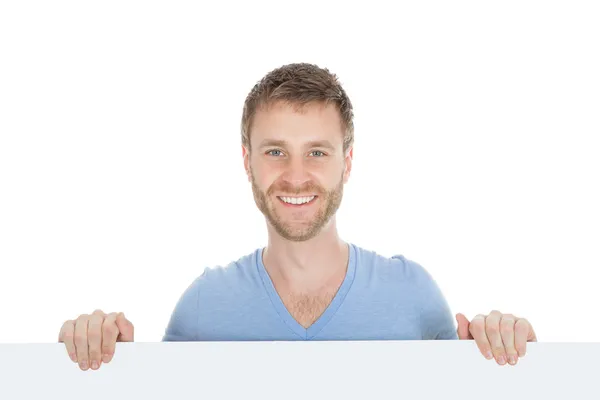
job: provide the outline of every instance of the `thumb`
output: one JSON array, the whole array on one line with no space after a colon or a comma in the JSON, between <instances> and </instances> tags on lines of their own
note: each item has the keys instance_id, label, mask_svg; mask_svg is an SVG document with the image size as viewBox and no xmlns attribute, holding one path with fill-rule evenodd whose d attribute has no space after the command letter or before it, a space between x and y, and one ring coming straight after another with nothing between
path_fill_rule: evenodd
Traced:
<instances>
[{"instance_id":1,"label":"thumb","mask_svg":"<svg viewBox=\"0 0 600 400\"><path fill-rule=\"evenodd\" d=\"M116 318L116 323L120 333L117 339L118 342L134 342L134 327L132 323L125 318L124 314L121 311Z\"/></svg>"},{"instance_id":2,"label":"thumb","mask_svg":"<svg viewBox=\"0 0 600 400\"><path fill-rule=\"evenodd\" d=\"M458 313L457 315L456 313L456 318L458 326L457 329L457 333L460 340L467 340L472 339L474 338L470 335L469 328L470 323L468 319L462 313Z\"/></svg>"}]
</instances>

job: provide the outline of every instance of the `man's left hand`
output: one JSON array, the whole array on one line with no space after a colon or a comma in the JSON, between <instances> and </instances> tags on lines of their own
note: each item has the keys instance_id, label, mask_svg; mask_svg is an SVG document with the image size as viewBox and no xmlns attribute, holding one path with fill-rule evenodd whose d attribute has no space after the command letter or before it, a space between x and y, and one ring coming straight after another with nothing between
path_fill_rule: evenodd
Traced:
<instances>
[{"instance_id":1,"label":"man's left hand","mask_svg":"<svg viewBox=\"0 0 600 400\"><path fill-rule=\"evenodd\" d=\"M511 365L516 365L519 357L526 356L526 342L538 342L535 333L530 323L524 318L518 318L511 314L503 314L495 310L488 315L479 314L470 322L464 315L460 313L455 316L458 324L457 333L460 340L475 340L478 347L481 352L488 360L494 358L499 365L504 365L508 362Z\"/></svg>"}]
</instances>

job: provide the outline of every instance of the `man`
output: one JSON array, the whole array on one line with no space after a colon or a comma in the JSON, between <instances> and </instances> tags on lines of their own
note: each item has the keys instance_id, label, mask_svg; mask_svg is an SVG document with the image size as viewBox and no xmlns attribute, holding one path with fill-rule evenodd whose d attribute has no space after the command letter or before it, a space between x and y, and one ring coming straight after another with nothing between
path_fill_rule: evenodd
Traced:
<instances>
[{"instance_id":1,"label":"man","mask_svg":"<svg viewBox=\"0 0 600 400\"><path fill-rule=\"evenodd\" d=\"M354 131L352 104L335 76L327 70L309 64L291 64L273 70L254 86L244 105L241 128L243 161L257 206L267 219L268 245L223 267L208 269L191 284L178 301L165 332L164 341L262 340L389 340L474 339L483 355L490 360L493 356L499 364L516 364L519 356L525 355L527 341L536 341L535 333L527 320L494 311L488 315L479 315L469 322L463 314L457 314L457 330L446 301L436 283L424 268L400 255L387 258L340 239L336 227L336 212L341 204L344 185L349 180L352 164ZM117 341L133 341L134 326L120 313L107 313L97 310L91 315L86 314L64 323L59 335L73 361L78 362L82 370L99 368L101 362L111 362Z\"/></svg>"}]
</instances>

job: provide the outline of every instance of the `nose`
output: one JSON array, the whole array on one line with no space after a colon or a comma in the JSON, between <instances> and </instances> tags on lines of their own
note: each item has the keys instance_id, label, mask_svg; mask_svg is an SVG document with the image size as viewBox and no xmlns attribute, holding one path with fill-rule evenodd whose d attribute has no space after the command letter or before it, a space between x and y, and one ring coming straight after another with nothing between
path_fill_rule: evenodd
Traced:
<instances>
[{"instance_id":1,"label":"nose","mask_svg":"<svg viewBox=\"0 0 600 400\"><path fill-rule=\"evenodd\" d=\"M305 161L302 157L297 157L293 158L290 158L286 166L282 179L292 187L295 188L300 188L306 185L310 180L311 182L311 177L307 168Z\"/></svg>"}]
</instances>

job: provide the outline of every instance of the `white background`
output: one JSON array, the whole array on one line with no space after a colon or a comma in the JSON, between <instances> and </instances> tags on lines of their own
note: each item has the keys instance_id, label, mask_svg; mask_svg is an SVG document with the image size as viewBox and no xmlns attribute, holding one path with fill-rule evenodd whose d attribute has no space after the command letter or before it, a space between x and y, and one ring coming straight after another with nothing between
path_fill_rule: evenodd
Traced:
<instances>
[{"instance_id":1,"label":"white background","mask_svg":"<svg viewBox=\"0 0 600 400\"><path fill-rule=\"evenodd\" d=\"M19 1L0 4L0 342L55 342L63 321L94 310L123 311L136 327L136 341L160 341L177 298L204 268L226 264L266 244L265 220L255 206L243 169L239 130L243 101L255 82L272 69L290 62L313 62L339 75L354 105L356 132L354 169L337 219L342 238L387 256L402 254L426 267L440 285L454 313L463 312L469 317L496 309L530 319L541 341L598 341L600 324L597 317L600 228L599 157L600 105L600 13L596 2L517 1L493 2L411 2L406 4L327 2L248 2L202 5L198 2L56 1Z\"/></svg>"}]
</instances>

